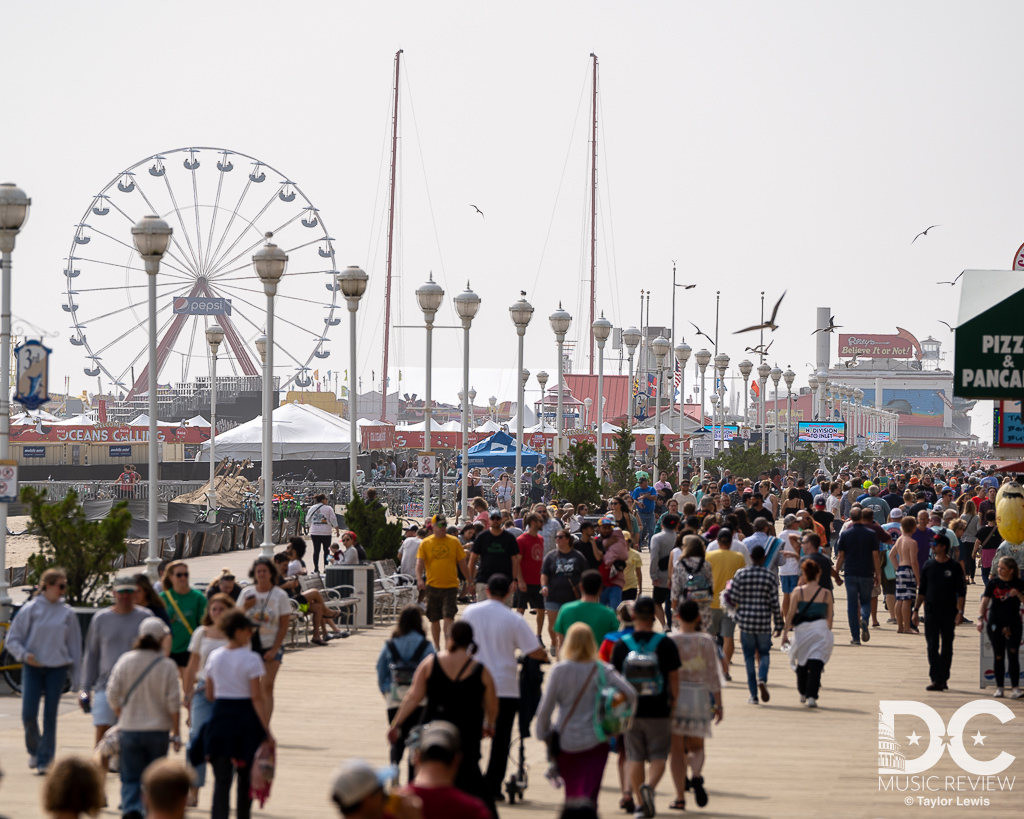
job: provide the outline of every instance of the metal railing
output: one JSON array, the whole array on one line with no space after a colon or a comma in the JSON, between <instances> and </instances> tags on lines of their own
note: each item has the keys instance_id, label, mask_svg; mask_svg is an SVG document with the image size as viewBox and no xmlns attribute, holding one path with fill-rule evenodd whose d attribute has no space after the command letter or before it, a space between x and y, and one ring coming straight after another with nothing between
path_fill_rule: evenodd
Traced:
<instances>
[{"instance_id":1,"label":"metal railing","mask_svg":"<svg viewBox=\"0 0 1024 819\"><path fill-rule=\"evenodd\" d=\"M149 484L144 481L131 488L127 494L123 494L115 481L19 481L19 487L30 486L39 490L45 488L48 500L55 501L65 498L70 490L76 491L80 500L128 499L149 500ZM165 503L183 494L196 491L208 485L208 481L166 481L158 481L158 500Z\"/></svg>"}]
</instances>

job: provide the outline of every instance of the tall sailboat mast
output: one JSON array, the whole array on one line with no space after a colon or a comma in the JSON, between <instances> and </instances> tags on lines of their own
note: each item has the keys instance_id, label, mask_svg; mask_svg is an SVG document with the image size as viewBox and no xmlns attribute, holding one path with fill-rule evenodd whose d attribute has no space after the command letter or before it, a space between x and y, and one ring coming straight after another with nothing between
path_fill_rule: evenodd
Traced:
<instances>
[{"instance_id":1,"label":"tall sailboat mast","mask_svg":"<svg viewBox=\"0 0 1024 819\"><path fill-rule=\"evenodd\" d=\"M390 333L391 329L390 321L392 282L393 248L397 154L397 140L399 117L399 94L400 58L403 51L399 50L395 56L394 91L389 198L389 216L387 245L383 359L380 420L386 421L387 396L388 392L388 366Z\"/></svg>"},{"instance_id":2,"label":"tall sailboat mast","mask_svg":"<svg viewBox=\"0 0 1024 819\"><path fill-rule=\"evenodd\" d=\"M591 205L590 269L590 309L589 338L589 374L594 375L594 342L593 325L595 320L596 298L595 278L596 260L596 233L597 189L597 166L598 132L597 121L598 111L597 104L598 82L598 59L595 53L591 53L593 64L592 95ZM602 401L599 396L598 402Z\"/></svg>"}]
</instances>

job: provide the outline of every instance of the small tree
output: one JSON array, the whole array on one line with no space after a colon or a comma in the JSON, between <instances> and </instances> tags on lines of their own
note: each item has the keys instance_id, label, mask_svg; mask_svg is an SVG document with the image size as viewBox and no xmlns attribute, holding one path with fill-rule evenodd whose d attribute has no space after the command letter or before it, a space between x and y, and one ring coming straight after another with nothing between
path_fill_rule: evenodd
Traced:
<instances>
[{"instance_id":1,"label":"small tree","mask_svg":"<svg viewBox=\"0 0 1024 819\"><path fill-rule=\"evenodd\" d=\"M46 491L27 486L22 489L21 499L29 508L30 515L29 532L39 537L40 550L31 554L27 561L29 582L37 582L45 570L52 567L60 567L66 572L69 583L64 596L71 606L86 606L97 600L109 584L116 560L127 552L126 538L133 519L125 501L116 502L107 516L99 521L88 521L73 489L57 503L46 503Z\"/></svg>"},{"instance_id":2,"label":"small tree","mask_svg":"<svg viewBox=\"0 0 1024 819\"><path fill-rule=\"evenodd\" d=\"M623 426L615 434L614 451L608 461L608 467L613 491L617 491L621 489L631 490L634 486L635 482L632 466L632 455L635 437L628 426Z\"/></svg>"},{"instance_id":3,"label":"small tree","mask_svg":"<svg viewBox=\"0 0 1024 819\"><path fill-rule=\"evenodd\" d=\"M752 448L745 450L740 446L730 448L717 458L707 460L704 465L720 478L724 475L724 470L729 469L734 476L749 478L755 481L763 471L769 471L778 464L778 456L768 453L762 454L758 448Z\"/></svg>"},{"instance_id":4,"label":"small tree","mask_svg":"<svg viewBox=\"0 0 1024 819\"><path fill-rule=\"evenodd\" d=\"M553 474L551 479L552 487L559 498L571 502L574 506L583 503L594 505L601 501L601 484L596 472L596 445L586 441L577 441L570 444L566 454L563 458L556 459L556 463L562 468L562 474Z\"/></svg>"},{"instance_id":5,"label":"small tree","mask_svg":"<svg viewBox=\"0 0 1024 819\"><path fill-rule=\"evenodd\" d=\"M664 471L671 477L675 470L675 464L671 453L663 442L657 455L656 468L656 472L654 476L655 480L659 480L660 472Z\"/></svg>"},{"instance_id":6,"label":"small tree","mask_svg":"<svg viewBox=\"0 0 1024 819\"><path fill-rule=\"evenodd\" d=\"M367 504L358 494L346 505L345 520L347 528L355 532L370 561L396 559L403 537L401 521L388 521L387 507L378 502Z\"/></svg>"},{"instance_id":7,"label":"small tree","mask_svg":"<svg viewBox=\"0 0 1024 819\"><path fill-rule=\"evenodd\" d=\"M848 446L833 453L826 453L824 456L825 468L830 475L836 475L842 466L852 463L855 465L859 457L856 448L852 446Z\"/></svg>"}]
</instances>

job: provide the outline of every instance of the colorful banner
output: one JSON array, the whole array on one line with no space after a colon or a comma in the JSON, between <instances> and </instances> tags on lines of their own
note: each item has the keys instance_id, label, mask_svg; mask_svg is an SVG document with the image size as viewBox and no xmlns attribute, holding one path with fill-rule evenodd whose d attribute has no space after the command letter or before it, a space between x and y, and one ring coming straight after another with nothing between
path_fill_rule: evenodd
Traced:
<instances>
[{"instance_id":1,"label":"colorful banner","mask_svg":"<svg viewBox=\"0 0 1024 819\"><path fill-rule=\"evenodd\" d=\"M838 357L843 358L849 358L855 355L864 357L883 358L912 358L917 357L916 353L920 346L916 338L907 331L896 328L901 331L897 334L866 335L850 334L839 334L838 341Z\"/></svg>"},{"instance_id":2,"label":"colorful banner","mask_svg":"<svg viewBox=\"0 0 1024 819\"><path fill-rule=\"evenodd\" d=\"M361 448L368 451L369 450L392 449L396 448L396 443L395 428L390 425L371 426L366 425L360 427L361 443Z\"/></svg>"}]
</instances>

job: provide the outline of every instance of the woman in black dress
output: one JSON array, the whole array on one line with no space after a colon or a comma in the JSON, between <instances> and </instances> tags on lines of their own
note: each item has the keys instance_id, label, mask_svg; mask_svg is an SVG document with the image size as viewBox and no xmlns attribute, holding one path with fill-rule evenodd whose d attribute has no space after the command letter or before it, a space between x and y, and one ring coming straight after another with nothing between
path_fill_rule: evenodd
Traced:
<instances>
[{"instance_id":1,"label":"woman in black dress","mask_svg":"<svg viewBox=\"0 0 1024 819\"><path fill-rule=\"evenodd\" d=\"M475 648L472 626L458 620L452 627L446 650L425 658L417 668L412 685L388 729L388 743L394 743L398 738L400 727L426 696L427 704L424 710L423 724L438 720L447 720L459 727L462 743L462 760L454 783L456 788L482 799L496 817L494 794L489 792L479 767L481 741L484 736L491 737L498 714L498 701L494 681L487 669L473 659Z\"/></svg>"}]
</instances>

